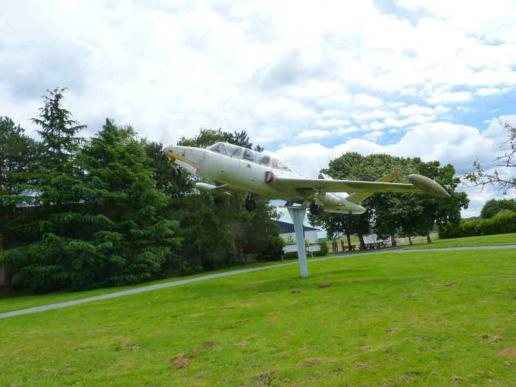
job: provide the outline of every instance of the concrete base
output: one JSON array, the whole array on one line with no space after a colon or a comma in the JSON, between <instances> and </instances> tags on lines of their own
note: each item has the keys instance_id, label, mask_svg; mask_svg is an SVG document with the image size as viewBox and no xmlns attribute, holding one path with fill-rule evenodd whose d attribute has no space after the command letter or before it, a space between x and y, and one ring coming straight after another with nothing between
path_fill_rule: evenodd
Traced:
<instances>
[{"instance_id":1,"label":"concrete base","mask_svg":"<svg viewBox=\"0 0 516 387\"><path fill-rule=\"evenodd\" d=\"M304 278L308 277L307 258L306 260L305 243L304 232L303 227L304 219L306 215L306 207L301 206L297 207L289 206L288 209L290 215L293 221L294 228L296 236L297 251L301 277Z\"/></svg>"}]
</instances>

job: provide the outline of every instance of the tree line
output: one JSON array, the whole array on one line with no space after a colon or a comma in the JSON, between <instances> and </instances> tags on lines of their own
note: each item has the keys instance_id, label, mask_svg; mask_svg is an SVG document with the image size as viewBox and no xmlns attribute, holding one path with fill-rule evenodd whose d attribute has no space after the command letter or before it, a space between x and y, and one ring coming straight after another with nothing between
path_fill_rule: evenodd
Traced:
<instances>
[{"instance_id":1,"label":"tree line","mask_svg":"<svg viewBox=\"0 0 516 387\"><path fill-rule=\"evenodd\" d=\"M219 268L253 259L273 259L281 255L282 244L273 221L275 212L265 199L258 200L256 211L249 213L241 208L242 195L219 196L204 193L192 194L193 178L186 173L180 173L164 154L162 144L139 138L132 126L121 126L109 119L89 140L78 136L84 126L73 120L71 113L63 107L63 89L54 89L46 95L38 115L33 121L37 125L40 139L36 140L26 135L24 129L7 117L0 117L0 263L5 270L7 291L15 283L17 288L38 292L85 289L134 283L175 274L180 275ZM245 132L229 132L205 129L193 138L182 138L179 143L205 147L219 140L251 148L253 144Z\"/></svg>"}]
</instances>

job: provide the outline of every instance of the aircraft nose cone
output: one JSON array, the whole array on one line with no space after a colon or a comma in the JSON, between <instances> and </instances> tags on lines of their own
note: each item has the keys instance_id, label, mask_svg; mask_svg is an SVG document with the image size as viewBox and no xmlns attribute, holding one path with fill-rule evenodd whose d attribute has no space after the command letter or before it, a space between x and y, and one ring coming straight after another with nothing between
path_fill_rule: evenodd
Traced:
<instances>
[{"instance_id":1,"label":"aircraft nose cone","mask_svg":"<svg viewBox=\"0 0 516 387\"><path fill-rule=\"evenodd\" d=\"M169 147L165 148L165 153L169 160L173 161L180 158L180 157L184 157L184 154L182 154L180 148L176 146L167 146Z\"/></svg>"}]
</instances>

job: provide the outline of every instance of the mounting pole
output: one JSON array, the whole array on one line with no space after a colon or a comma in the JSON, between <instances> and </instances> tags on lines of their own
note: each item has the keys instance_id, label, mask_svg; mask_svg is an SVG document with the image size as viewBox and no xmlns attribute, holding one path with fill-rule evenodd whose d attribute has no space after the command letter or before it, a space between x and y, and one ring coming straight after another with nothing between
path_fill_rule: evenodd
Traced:
<instances>
[{"instance_id":1,"label":"mounting pole","mask_svg":"<svg viewBox=\"0 0 516 387\"><path fill-rule=\"evenodd\" d=\"M305 242L303 226L304 220L306 213L306 207L302 206L295 207L293 206L288 206L287 208L292 219L296 236L298 259L300 270L301 277L304 278L308 277L308 272L306 255L305 250Z\"/></svg>"}]
</instances>

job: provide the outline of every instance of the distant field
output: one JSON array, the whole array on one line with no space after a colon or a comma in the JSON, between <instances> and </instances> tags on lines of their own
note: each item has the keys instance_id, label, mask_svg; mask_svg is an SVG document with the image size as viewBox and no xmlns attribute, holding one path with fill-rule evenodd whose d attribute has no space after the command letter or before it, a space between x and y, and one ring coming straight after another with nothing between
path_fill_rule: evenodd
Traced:
<instances>
[{"instance_id":1,"label":"distant field","mask_svg":"<svg viewBox=\"0 0 516 387\"><path fill-rule=\"evenodd\" d=\"M421 241L420 243L412 245L404 245L404 248L417 249L448 247L463 247L470 246L474 247L479 246L500 245L509 244L516 244L516 233L509 233L507 234L502 234L479 236L446 239L436 240L431 244Z\"/></svg>"},{"instance_id":2,"label":"distant field","mask_svg":"<svg viewBox=\"0 0 516 387\"><path fill-rule=\"evenodd\" d=\"M0 320L0 385L25 385L48 386L69 384L122 386L135 385L387 385L413 384L420 385L512 385L516 363L516 327L514 320L516 309L516 249L503 249L494 251L420 251L411 253L359 256L310 263L311 277L305 280L299 279L296 265L211 280L152 292L52 311Z\"/></svg>"}]
</instances>

